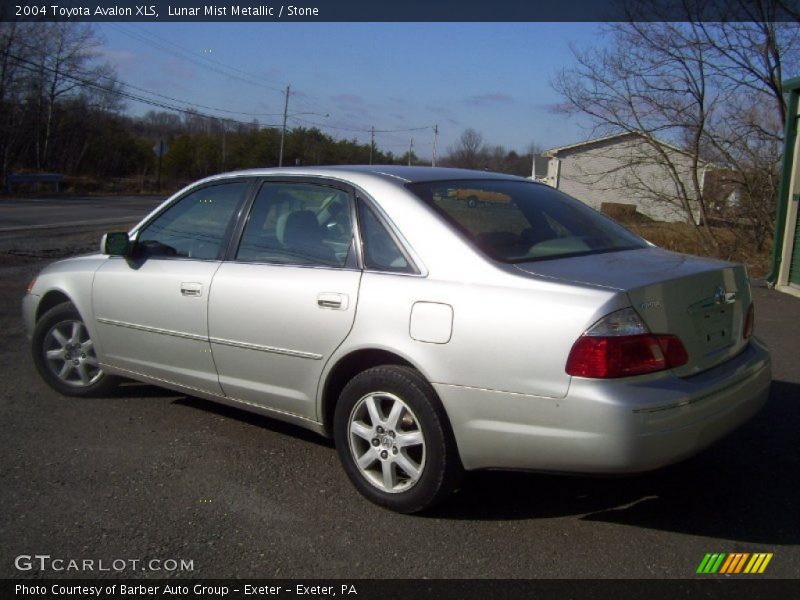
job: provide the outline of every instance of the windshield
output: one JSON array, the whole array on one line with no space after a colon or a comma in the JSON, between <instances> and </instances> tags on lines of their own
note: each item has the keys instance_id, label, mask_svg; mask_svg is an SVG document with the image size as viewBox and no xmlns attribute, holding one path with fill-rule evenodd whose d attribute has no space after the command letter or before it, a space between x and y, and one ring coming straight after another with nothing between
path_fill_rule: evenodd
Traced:
<instances>
[{"instance_id":1,"label":"windshield","mask_svg":"<svg viewBox=\"0 0 800 600\"><path fill-rule=\"evenodd\" d=\"M648 244L615 222L571 197L545 185L522 181L500 180L459 180L409 184L408 188L431 206L481 250L495 259L511 263L643 248Z\"/></svg>"}]
</instances>

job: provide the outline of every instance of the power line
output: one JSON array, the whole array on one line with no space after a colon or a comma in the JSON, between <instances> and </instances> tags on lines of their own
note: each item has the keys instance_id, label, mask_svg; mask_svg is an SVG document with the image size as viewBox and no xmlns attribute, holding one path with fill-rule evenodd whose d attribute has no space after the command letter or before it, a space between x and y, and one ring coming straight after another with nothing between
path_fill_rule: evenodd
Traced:
<instances>
[{"instance_id":1,"label":"power line","mask_svg":"<svg viewBox=\"0 0 800 600\"><path fill-rule=\"evenodd\" d=\"M280 116L281 113L254 113L243 111L238 111L205 105L192 102L168 96L127 83L121 81L113 77L100 75L104 78L118 83L128 88L140 91L158 97L168 100L202 108L209 110L231 114L236 114L244 116L258 117L273 116Z\"/></svg>"},{"instance_id":2,"label":"power line","mask_svg":"<svg viewBox=\"0 0 800 600\"><path fill-rule=\"evenodd\" d=\"M153 46L173 55L188 61L196 65L216 73L256 86L276 92L282 92L279 88L267 85L241 70L229 66L217 61L213 61L220 67L216 67L208 62L199 59L189 50L185 49L171 41L165 40L166 44L173 46L176 50L170 48L163 43L149 38L135 31L131 31L116 24L112 23L107 24L113 28L148 45ZM161 39L154 34L141 30L149 36ZM240 75L230 71L236 71L246 74Z\"/></svg>"},{"instance_id":3,"label":"power line","mask_svg":"<svg viewBox=\"0 0 800 600\"><path fill-rule=\"evenodd\" d=\"M265 84L256 76L236 67L229 65L209 56L207 60L214 63L222 68L239 73L246 78L251 79L253 84L275 91L282 92L279 88L272 87ZM188 54L191 58L195 58L192 51L179 45L173 41L163 37L149 30L131 24L130 27L135 28L145 35L162 41L167 44L176 48L181 52Z\"/></svg>"},{"instance_id":4,"label":"power line","mask_svg":"<svg viewBox=\"0 0 800 600\"><path fill-rule=\"evenodd\" d=\"M296 120L300 121L322 128L334 129L342 131L369 133L398 133L418 131L433 129L434 125L397 129L387 129L365 128L345 127L318 123L305 119L297 118Z\"/></svg>"},{"instance_id":5,"label":"power line","mask_svg":"<svg viewBox=\"0 0 800 600\"><path fill-rule=\"evenodd\" d=\"M265 84L253 75L243 70L224 63L210 57L205 61L197 58L192 51L149 30L131 25L122 28L119 24L108 23L112 27L133 38L150 45L216 73L237 79L251 85L256 85L285 95L285 89L281 89ZM436 130L437 125L390 129L361 128L340 126L319 123L306 119L302 119L288 115L288 119L293 119L324 130L333 130L360 133L406 133L431 129ZM304 94L298 94L295 90L292 94L296 99L298 104L312 107L328 113L317 101ZM248 116L278 116L282 113L248 113L203 107L212 110ZM221 68L215 68L206 61L213 62ZM174 50L166 46L171 46Z\"/></svg>"},{"instance_id":6,"label":"power line","mask_svg":"<svg viewBox=\"0 0 800 600\"><path fill-rule=\"evenodd\" d=\"M34 62L9 53L9 57L20 63L20 67L36 73L38 69L43 69L82 86L92 88L124 98L156 107L198 117L213 119L220 119L215 115L210 115L191 108L183 107L152 99L111 87L108 87L87 79L66 74L44 64ZM431 127L415 127L403 129L374 129L374 133L390 133L407 132L425 130ZM367 129L343 128L333 126L329 126L333 129L366 132L372 132L373 128ZM124 87L137 88L108 76L101 76ZM227 121L243 125L251 126L253 123L228 118ZM314 123L298 117L293 117L299 121L305 121L324 129L328 126ZM262 127L282 127L278 124L258 123ZM394 143L383 146L395 147L406 144ZM74 69L85 76L92 75L79 69ZM168 96L153 94L168 99L177 100ZM418 143L417 146L426 146L430 143Z\"/></svg>"},{"instance_id":7,"label":"power line","mask_svg":"<svg viewBox=\"0 0 800 600\"><path fill-rule=\"evenodd\" d=\"M17 56L9 54L8 56L17 61L25 64L20 64L21 68L34 72L38 69L42 69L56 74L65 79L86 87L93 88L107 93L168 110L215 120L220 119L220 117L203 113L199 111L188 108L180 107L137 95L117 89L106 87L95 82L66 74L43 64L39 64ZM253 123L234 119L225 119L228 121L249 126L253 125ZM266 127L278 127L278 124L263 124L259 123L259 126Z\"/></svg>"},{"instance_id":8,"label":"power line","mask_svg":"<svg viewBox=\"0 0 800 600\"><path fill-rule=\"evenodd\" d=\"M248 72L210 57L203 60L198 58L193 51L188 49L149 30L131 25L126 28L116 24L108 23L113 28L139 41L164 51L215 73L236 79L245 83L283 94L284 90L264 83L261 78ZM299 94L296 90L293 94L296 98L299 104L321 107L319 103L304 94ZM262 116L278 116L282 113L276 113ZM328 112L320 107L321 112ZM170 45L174 50L164 45ZM208 63L214 63L217 67Z\"/></svg>"},{"instance_id":9,"label":"power line","mask_svg":"<svg viewBox=\"0 0 800 600\"><path fill-rule=\"evenodd\" d=\"M69 75L51 67L9 54L11 58L30 67L20 66L34 72L34 68L46 70L79 85L92 88L133 101L168 110L209 119L220 119L221 117L200 112L197 108L230 114L256 117L263 116L277 116L282 113L252 113L232 110L189 102L128 83L111 76L98 73L92 73L76 68L72 70L86 77L99 77L125 88L147 94L169 102L154 100L131 92L101 85L95 81ZM329 129L349 132L370 133L372 137L371 149L374 148L374 134L388 134L421 131L432 129L438 134L437 125L389 129L346 127L320 123L287 114L284 118L291 118L308 124L323 130ZM227 121L250 126L254 123L225 117ZM277 124L257 124L263 127L281 127ZM175 102L190 105L186 107L168 103ZM383 144L390 146L399 146L400 142L393 144ZM428 143L418 143L417 146L428 146ZM285 93L288 102L288 87ZM199 62L192 58L191 62Z\"/></svg>"},{"instance_id":10,"label":"power line","mask_svg":"<svg viewBox=\"0 0 800 600\"><path fill-rule=\"evenodd\" d=\"M92 73L72 66L71 70L87 77L97 77L105 79L131 89L170 101L181 103L186 105L229 114L235 114L253 117L280 116L282 113L257 113L242 111L238 111L200 104L166 95L119 80L118 78L100 73ZM19 43L31 50L36 50L36 48L18 39Z\"/></svg>"}]
</instances>

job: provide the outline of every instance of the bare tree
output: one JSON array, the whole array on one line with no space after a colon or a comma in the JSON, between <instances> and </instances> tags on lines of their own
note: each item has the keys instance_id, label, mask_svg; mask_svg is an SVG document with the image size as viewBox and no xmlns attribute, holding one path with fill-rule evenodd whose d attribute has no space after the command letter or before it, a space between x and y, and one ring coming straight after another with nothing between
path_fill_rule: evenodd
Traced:
<instances>
[{"instance_id":1,"label":"bare tree","mask_svg":"<svg viewBox=\"0 0 800 600\"><path fill-rule=\"evenodd\" d=\"M733 173L739 184L742 214L750 221L758 244L762 242L774 209L773 185L763 185L775 179L785 110L781 89L782 74L787 65L798 66L798 33L796 24L768 21L776 10L774 0L759 0L738 6L739 13L753 4L752 21L704 23L694 2L684 2L684 22L640 22L616 23L605 26L612 43L606 48L583 51L573 50L578 65L557 74L552 83L565 99L563 111L589 116L598 133L628 132L641 134L675 189L669 196L641 184L639 192L661 202L669 202L682 208L689 222L695 212L701 218L697 231L707 249L718 246L709 224L713 200L703 187L703 171L714 167ZM681 172L680 164L687 155L691 160L690 172ZM682 153L670 153L662 140L681 147ZM654 2L633 4L652 13ZM722 14L726 6L718 2L714 8Z\"/></svg>"},{"instance_id":2,"label":"bare tree","mask_svg":"<svg viewBox=\"0 0 800 600\"><path fill-rule=\"evenodd\" d=\"M31 60L31 51L23 41L36 35L32 23L0 22L0 175L4 176L8 171L11 160L25 136L18 126L21 116L21 105L24 94L24 82L28 71L22 68L20 60Z\"/></svg>"},{"instance_id":3,"label":"bare tree","mask_svg":"<svg viewBox=\"0 0 800 600\"><path fill-rule=\"evenodd\" d=\"M41 64L40 75L42 79L40 83L41 88L40 105L44 104L44 129L41 139L40 152L37 152L38 164L39 168L48 166L55 105L57 99L97 79L100 74L86 71L87 64L95 58L99 41L91 24L74 24L65 22L48 24L38 58Z\"/></svg>"},{"instance_id":4,"label":"bare tree","mask_svg":"<svg viewBox=\"0 0 800 600\"><path fill-rule=\"evenodd\" d=\"M448 148L448 157L446 162L451 166L474 169L481 168L485 166L487 152L484 143L483 135L474 129L470 128L462 133L457 144Z\"/></svg>"},{"instance_id":5,"label":"bare tree","mask_svg":"<svg viewBox=\"0 0 800 600\"><path fill-rule=\"evenodd\" d=\"M107 64L97 64L100 41L92 24L62 22L58 23L12 24L3 24L3 68L4 91L7 95L9 81L6 72L15 75L11 80L17 99L15 103L18 107L24 105L25 111L33 113L32 129L25 134L33 140L36 168L47 168L50 162L53 134L56 129L57 107L59 100L82 94L108 109L119 109L121 104L118 98L119 86L114 77L114 70Z\"/></svg>"},{"instance_id":6,"label":"bare tree","mask_svg":"<svg viewBox=\"0 0 800 600\"><path fill-rule=\"evenodd\" d=\"M709 113L719 99L709 87L709 68L704 47L698 43L698 34L678 23L611 23L606 30L614 42L609 48L597 51L575 52L577 66L558 75L552 84L566 99L563 111L588 114L601 134L624 132L642 134L641 139L650 147L650 154L657 157L665 177L672 181L671 196L667 197L661 187L650 189L643 180L641 192L651 200L670 203L682 208L688 222L695 223L695 212L699 213L702 222L706 224L699 232L705 245L713 247L716 243L707 223L708 210L701 183L701 134ZM691 162L688 179L681 165L676 163L675 156L661 143L661 139L671 140L684 137ZM693 43L675 44L676 37L694 36Z\"/></svg>"}]
</instances>

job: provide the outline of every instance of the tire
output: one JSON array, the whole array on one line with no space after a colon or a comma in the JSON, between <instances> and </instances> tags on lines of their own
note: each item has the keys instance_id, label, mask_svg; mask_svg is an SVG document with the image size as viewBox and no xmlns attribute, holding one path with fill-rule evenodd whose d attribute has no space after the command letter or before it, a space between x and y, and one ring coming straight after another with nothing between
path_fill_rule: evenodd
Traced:
<instances>
[{"instance_id":1,"label":"tire","mask_svg":"<svg viewBox=\"0 0 800 600\"><path fill-rule=\"evenodd\" d=\"M413 513L431 507L446 497L458 486L463 470L444 410L429 383L415 370L407 367L388 365L371 368L354 377L341 392L334 416L334 436L338 454L345 471L359 492L372 502L401 513Z\"/></svg>"},{"instance_id":2,"label":"tire","mask_svg":"<svg viewBox=\"0 0 800 600\"><path fill-rule=\"evenodd\" d=\"M49 309L37 322L34 329L31 348L34 363L40 375L49 386L60 393L69 396L82 397L102 395L111 390L119 382L117 378L106 374L100 369L88 331L82 318L75 307L71 302L66 302Z\"/></svg>"}]
</instances>

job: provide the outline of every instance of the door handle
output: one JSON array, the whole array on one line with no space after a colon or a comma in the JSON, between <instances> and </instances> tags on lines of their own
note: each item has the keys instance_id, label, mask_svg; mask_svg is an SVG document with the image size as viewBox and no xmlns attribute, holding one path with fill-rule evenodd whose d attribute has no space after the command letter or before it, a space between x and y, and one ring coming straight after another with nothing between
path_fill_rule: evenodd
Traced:
<instances>
[{"instance_id":1,"label":"door handle","mask_svg":"<svg viewBox=\"0 0 800 600\"><path fill-rule=\"evenodd\" d=\"M180 291L183 296L194 297L198 297L202 296L202 284L193 282L182 282L180 285Z\"/></svg>"},{"instance_id":2,"label":"door handle","mask_svg":"<svg viewBox=\"0 0 800 600\"><path fill-rule=\"evenodd\" d=\"M318 294L317 302L319 307L337 310L346 310L348 307L348 297L346 294L326 292Z\"/></svg>"}]
</instances>

